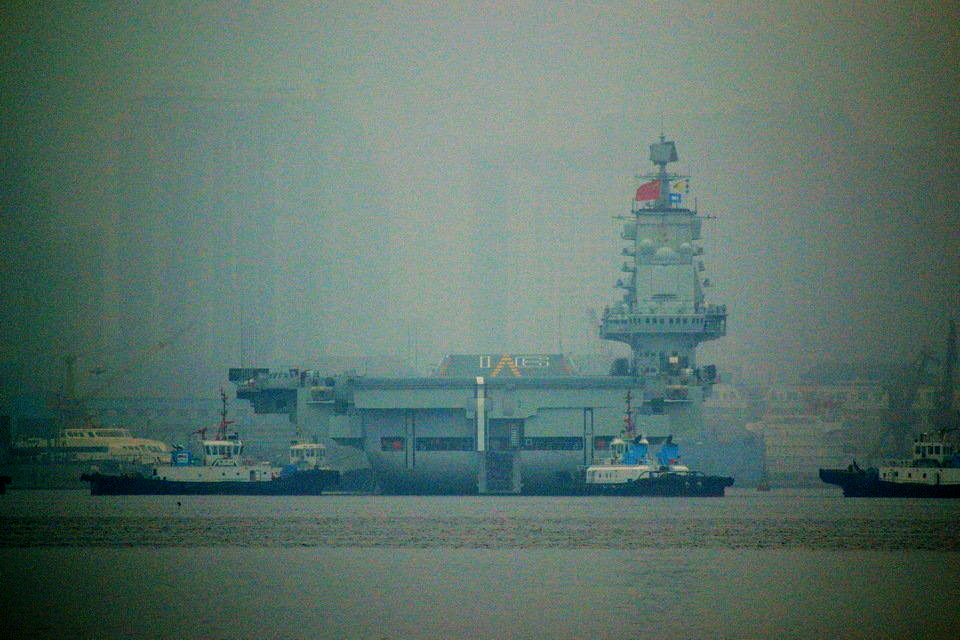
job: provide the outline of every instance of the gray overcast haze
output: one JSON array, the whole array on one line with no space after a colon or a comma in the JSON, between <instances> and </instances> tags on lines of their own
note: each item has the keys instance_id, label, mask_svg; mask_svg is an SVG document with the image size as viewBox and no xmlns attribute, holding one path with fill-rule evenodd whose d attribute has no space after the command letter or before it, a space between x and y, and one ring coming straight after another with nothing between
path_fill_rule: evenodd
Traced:
<instances>
[{"instance_id":1,"label":"gray overcast haze","mask_svg":"<svg viewBox=\"0 0 960 640\"><path fill-rule=\"evenodd\" d=\"M702 213L714 216L703 232L710 300L729 305L729 336L702 348L700 360L755 377L780 374L824 360L903 360L928 343L940 348L948 315L960 316L960 11L956 2L354 3L165 3L25 3L2 9L0 227L0 358L4 394L54 390L59 356L75 352L85 364L129 373L111 392L210 396L230 365L309 366L325 357L368 354L413 359L426 371L446 353L500 351L620 352L596 339L588 314L616 301L620 243L614 216L628 211L636 174L650 169L646 148L663 129L676 144Z\"/></svg>"}]
</instances>

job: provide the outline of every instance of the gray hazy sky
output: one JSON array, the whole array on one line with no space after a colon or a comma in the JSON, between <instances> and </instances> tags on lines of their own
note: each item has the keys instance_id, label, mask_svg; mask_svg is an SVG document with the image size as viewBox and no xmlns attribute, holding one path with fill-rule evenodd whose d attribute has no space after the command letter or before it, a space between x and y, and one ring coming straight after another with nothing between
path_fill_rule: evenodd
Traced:
<instances>
[{"instance_id":1,"label":"gray hazy sky","mask_svg":"<svg viewBox=\"0 0 960 640\"><path fill-rule=\"evenodd\" d=\"M709 296L730 308L729 337L703 347L701 361L761 372L801 367L821 359L908 359L924 344L941 345L947 315L960 315L960 15L957 2L523 3L283 3L279 6L145 2L85 6L29 3L2 12L0 230L3 239L0 350L7 392L41 384L57 353L74 352L157 385L159 372L174 371L155 392L205 395L194 387L237 363L306 366L328 354L417 355L422 366L449 352L514 351L600 351L587 312L616 301L620 245L613 216L627 211L636 172L648 170L647 147L663 127L677 145L702 212L717 217L705 226L706 273L715 284Z\"/></svg>"}]
</instances>

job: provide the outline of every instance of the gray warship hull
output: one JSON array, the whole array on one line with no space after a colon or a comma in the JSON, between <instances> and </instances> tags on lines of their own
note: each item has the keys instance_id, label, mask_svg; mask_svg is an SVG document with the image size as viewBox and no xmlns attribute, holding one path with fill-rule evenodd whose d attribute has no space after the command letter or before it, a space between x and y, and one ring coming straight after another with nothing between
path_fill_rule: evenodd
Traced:
<instances>
[{"instance_id":1,"label":"gray warship hull","mask_svg":"<svg viewBox=\"0 0 960 640\"><path fill-rule=\"evenodd\" d=\"M581 494L578 483L584 467L609 455L609 445L620 429L624 394L629 390L640 398L655 395L656 391L637 389L637 380L630 376L484 377L373 378L354 376L293 375L242 381L243 374L235 370L239 398L249 400L257 412L289 412L305 432L319 435L327 445L330 460L361 457L373 472L379 492L390 494ZM730 443L711 442L689 428L699 420L697 403L663 405L648 402L640 405L638 419L649 434L672 434L684 451L684 459L706 474L730 476L730 469L757 466L762 458L758 441Z\"/></svg>"}]
</instances>

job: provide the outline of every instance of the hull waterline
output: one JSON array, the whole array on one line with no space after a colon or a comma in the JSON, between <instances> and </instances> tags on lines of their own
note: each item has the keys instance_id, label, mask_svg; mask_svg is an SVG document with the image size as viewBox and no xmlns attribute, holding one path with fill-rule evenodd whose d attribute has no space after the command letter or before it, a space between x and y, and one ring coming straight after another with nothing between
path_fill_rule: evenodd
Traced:
<instances>
[{"instance_id":1,"label":"hull waterline","mask_svg":"<svg viewBox=\"0 0 960 640\"><path fill-rule=\"evenodd\" d=\"M324 490L339 483L339 472L328 469L314 469L303 471L299 471L268 481L245 481L199 482L166 480L137 475L108 475L97 473L83 474L80 479L89 483L91 495L321 495Z\"/></svg>"}]
</instances>

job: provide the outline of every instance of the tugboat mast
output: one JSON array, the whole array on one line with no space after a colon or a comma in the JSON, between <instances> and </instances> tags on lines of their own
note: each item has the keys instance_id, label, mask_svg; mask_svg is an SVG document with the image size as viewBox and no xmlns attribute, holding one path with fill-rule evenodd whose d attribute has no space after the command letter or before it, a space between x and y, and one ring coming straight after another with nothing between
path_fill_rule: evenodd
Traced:
<instances>
[{"instance_id":1,"label":"tugboat mast","mask_svg":"<svg viewBox=\"0 0 960 640\"><path fill-rule=\"evenodd\" d=\"M227 412L227 397L222 387L221 386L220 391L222 406L220 414L221 418L216 435L216 440L222 441L226 439L227 426L235 422L226 420Z\"/></svg>"},{"instance_id":2,"label":"tugboat mast","mask_svg":"<svg viewBox=\"0 0 960 640\"><path fill-rule=\"evenodd\" d=\"M631 441L635 435L635 425L632 418L633 412L631 404L632 397L630 389L628 390L625 399L626 406L624 420L624 433Z\"/></svg>"}]
</instances>

